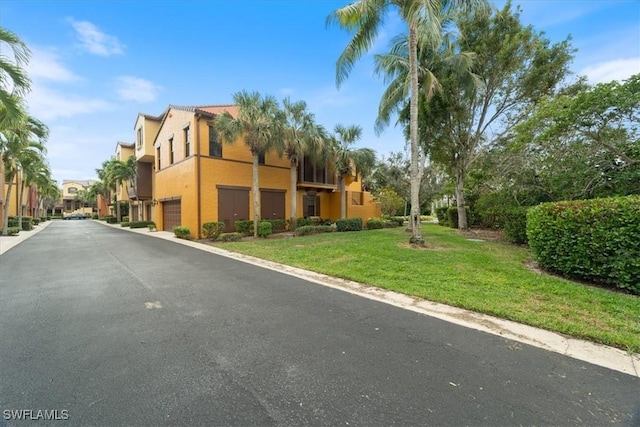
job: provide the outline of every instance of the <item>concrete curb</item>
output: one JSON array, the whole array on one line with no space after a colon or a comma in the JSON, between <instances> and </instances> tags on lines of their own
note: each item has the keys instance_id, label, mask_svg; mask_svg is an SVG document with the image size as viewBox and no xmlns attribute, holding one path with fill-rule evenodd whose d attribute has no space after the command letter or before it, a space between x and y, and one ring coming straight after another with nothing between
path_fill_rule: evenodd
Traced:
<instances>
[{"instance_id":1,"label":"concrete curb","mask_svg":"<svg viewBox=\"0 0 640 427\"><path fill-rule=\"evenodd\" d=\"M147 229L133 229L105 223L100 221L103 225L167 240L177 243L293 276L325 286L345 291L357 295L444 320L455 324L482 331L564 355L593 364L634 376L640 377L640 354L631 354L612 347L564 336L557 333L478 313L463 309L432 302L371 286L265 260L229 251L200 243L176 238L173 233L161 231L151 232Z\"/></svg>"}]
</instances>

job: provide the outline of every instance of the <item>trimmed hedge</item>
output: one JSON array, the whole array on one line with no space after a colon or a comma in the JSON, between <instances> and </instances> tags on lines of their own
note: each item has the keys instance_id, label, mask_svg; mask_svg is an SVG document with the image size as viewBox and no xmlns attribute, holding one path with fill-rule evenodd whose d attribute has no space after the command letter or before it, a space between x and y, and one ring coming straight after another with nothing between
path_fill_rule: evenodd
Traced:
<instances>
[{"instance_id":1,"label":"trimmed hedge","mask_svg":"<svg viewBox=\"0 0 640 427\"><path fill-rule=\"evenodd\" d=\"M586 280L605 285L618 287L640 295L640 196L632 196L554 203L545 203L528 209L527 234L530 248L536 260L544 269L573 278Z\"/></svg>"},{"instance_id":2,"label":"trimmed hedge","mask_svg":"<svg viewBox=\"0 0 640 427\"><path fill-rule=\"evenodd\" d=\"M92 214L92 217L90 217L94 220L98 220L99 219L99 215L97 214Z\"/></svg>"},{"instance_id":3,"label":"trimmed hedge","mask_svg":"<svg viewBox=\"0 0 640 427\"><path fill-rule=\"evenodd\" d=\"M221 234L218 240L222 242L236 242L241 240L243 236L242 234L235 232L231 232L233 233L225 233Z\"/></svg>"},{"instance_id":4,"label":"trimmed hedge","mask_svg":"<svg viewBox=\"0 0 640 427\"><path fill-rule=\"evenodd\" d=\"M239 221L235 221L234 224L235 229L237 233L246 234L244 235L249 235L253 233L253 220L243 220Z\"/></svg>"},{"instance_id":5,"label":"trimmed hedge","mask_svg":"<svg viewBox=\"0 0 640 427\"><path fill-rule=\"evenodd\" d=\"M7 227L7 233L9 236L13 236L18 235L20 231L21 231L19 227ZM0 233L1 235L4 229L0 229Z\"/></svg>"},{"instance_id":6,"label":"trimmed hedge","mask_svg":"<svg viewBox=\"0 0 640 427\"><path fill-rule=\"evenodd\" d=\"M185 226L177 226L175 227L174 227L173 231L176 237L183 239L191 240L191 236L189 228Z\"/></svg>"},{"instance_id":7,"label":"trimmed hedge","mask_svg":"<svg viewBox=\"0 0 640 427\"><path fill-rule=\"evenodd\" d=\"M129 223L129 227L133 229L136 228L146 228L150 226L151 224L155 229L155 223L152 221L134 221Z\"/></svg>"},{"instance_id":8,"label":"trimmed hedge","mask_svg":"<svg viewBox=\"0 0 640 427\"><path fill-rule=\"evenodd\" d=\"M265 238L272 234L272 223L269 221L260 221L258 227L258 236L261 237Z\"/></svg>"},{"instance_id":9,"label":"trimmed hedge","mask_svg":"<svg viewBox=\"0 0 640 427\"><path fill-rule=\"evenodd\" d=\"M204 237L212 240L216 240L221 234L224 231L225 225L223 222L207 222L202 225L202 233Z\"/></svg>"},{"instance_id":10,"label":"trimmed hedge","mask_svg":"<svg viewBox=\"0 0 640 427\"><path fill-rule=\"evenodd\" d=\"M31 220L34 226L35 224L36 226L40 224L40 222L41 222L39 217L30 217Z\"/></svg>"},{"instance_id":11,"label":"trimmed hedge","mask_svg":"<svg viewBox=\"0 0 640 427\"><path fill-rule=\"evenodd\" d=\"M371 230L376 229L381 229L385 228L385 221L380 219L369 219L367 223L367 229Z\"/></svg>"},{"instance_id":12,"label":"trimmed hedge","mask_svg":"<svg viewBox=\"0 0 640 427\"><path fill-rule=\"evenodd\" d=\"M528 242L526 230L527 222L527 212L530 207L517 207L509 210L502 215L504 227L503 228L505 238L508 242L518 244L525 244Z\"/></svg>"},{"instance_id":13,"label":"trimmed hedge","mask_svg":"<svg viewBox=\"0 0 640 427\"><path fill-rule=\"evenodd\" d=\"M120 223L121 227L128 227L131 225L129 224L131 223L127 222L124 221Z\"/></svg>"},{"instance_id":14,"label":"trimmed hedge","mask_svg":"<svg viewBox=\"0 0 640 427\"><path fill-rule=\"evenodd\" d=\"M130 222L130 220L129 216L123 216L122 218L122 222Z\"/></svg>"},{"instance_id":15,"label":"trimmed hedge","mask_svg":"<svg viewBox=\"0 0 640 427\"><path fill-rule=\"evenodd\" d=\"M341 219L336 221L337 230L338 232L355 231L362 231L362 218L358 217L353 217L355 218L351 218Z\"/></svg>"},{"instance_id":16,"label":"trimmed hedge","mask_svg":"<svg viewBox=\"0 0 640 427\"><path fill-rule=\"evenodd\" d=\"M111 215L108 215L104 217L105 222L109 224L115 224L117 223L117 219L116 217Z\"/></svg>"},{"instance_id":17,"label":"trimmed hedge","mask_svg":"<svg viewBox=\"0 0 640 427\"><path fill-rule=\"evenodd\" d=\"M321 233L330 232L334 232L334 227L329 225L319 225L315 226L311 225L306 225L308 226L297 227L295 231L295 236L302 236Z\"/></svg>"}]
</instances>

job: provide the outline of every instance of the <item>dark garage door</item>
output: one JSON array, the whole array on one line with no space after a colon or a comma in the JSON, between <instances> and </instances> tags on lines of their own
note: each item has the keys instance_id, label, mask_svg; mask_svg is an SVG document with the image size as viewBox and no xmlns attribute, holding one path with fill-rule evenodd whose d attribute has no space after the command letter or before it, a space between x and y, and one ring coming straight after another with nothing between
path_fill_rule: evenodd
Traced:
<instances>
[{"instance_id":1,"label":"dark garage door","mask_svg":"<svg viewBox=\"0 0 640 427\"><path fill-rule=\"evenodd\" d=\"M279 191L261 190L261 219L267 220L280 219L285 219L285 191Z\"/></svg>"},{"instance_id":2,"label":"dark garage door","mask_svg":"<svg viewBox=\"0 0 640 427\"><path fill-rule=\"evenodd\" d=\"M163 212L163 231L173 231L174 227L181 225L181 200L174 200L172 201L168 201L162 202Z\"/></svg>"},{"instance_id":3,"label":"dark garage door","mask_svg":"<svg viewBox=\"0 0 640 427\"><path fill-rule=\"evenodd\" d=\"M249 219L249 190L242 188L218 188L218 221L225 223L225 232L231 232L235 231L235 221Z\"/></svg>"}]
</instances>

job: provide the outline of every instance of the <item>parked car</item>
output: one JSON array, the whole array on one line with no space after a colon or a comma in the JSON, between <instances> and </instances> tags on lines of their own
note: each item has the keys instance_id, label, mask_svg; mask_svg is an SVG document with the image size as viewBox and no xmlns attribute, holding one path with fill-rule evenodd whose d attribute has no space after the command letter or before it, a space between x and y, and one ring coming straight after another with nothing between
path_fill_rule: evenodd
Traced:
<instances>
[{"instance_id":1,"label":"parked car","mask_svg":"<svg viewBox=\"0 0 640 427\"><path fill-rule=\"evenodd\" d=\"M64 217L63 219L65 220L80 219L86 219L86 218L85 214L75 213Z\"/></svg>"}]
</instances>

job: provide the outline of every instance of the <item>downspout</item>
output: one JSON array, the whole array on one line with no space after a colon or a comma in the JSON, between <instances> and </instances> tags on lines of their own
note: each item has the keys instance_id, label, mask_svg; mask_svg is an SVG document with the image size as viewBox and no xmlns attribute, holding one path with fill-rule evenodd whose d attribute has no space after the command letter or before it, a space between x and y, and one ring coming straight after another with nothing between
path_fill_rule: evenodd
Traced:
<instances>
[{"instance_id":1,"label":"downspout","mask_svg":"<svg viewBox=\"0 0 640 427\"><path fill-rule=\"evenodd\" d=\"M197 226L198 228L195 234L199 238L201 238L201 165L200 146L200 142L199 121L201 117L200 113L196 113L195 118L195 125L194 138L196 153L196 159L197 179L196 183L197 193Z\"/></svg>"}]
</instances>

